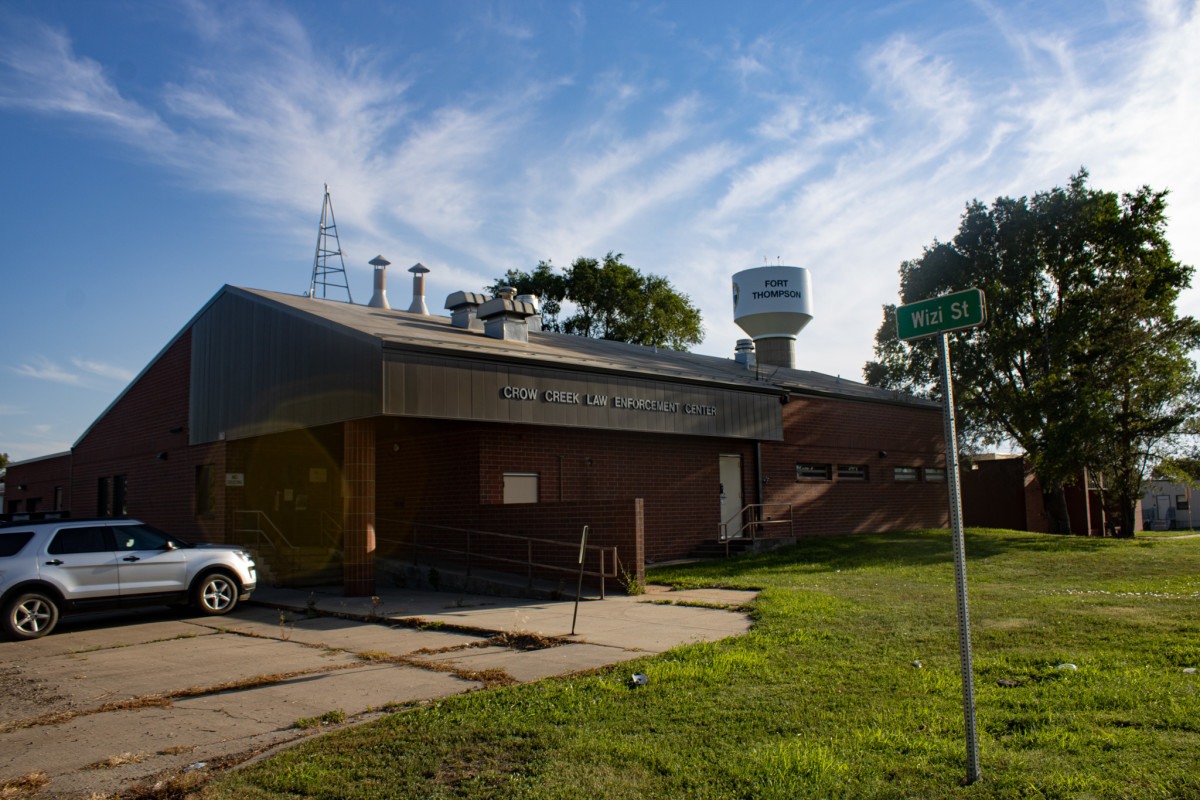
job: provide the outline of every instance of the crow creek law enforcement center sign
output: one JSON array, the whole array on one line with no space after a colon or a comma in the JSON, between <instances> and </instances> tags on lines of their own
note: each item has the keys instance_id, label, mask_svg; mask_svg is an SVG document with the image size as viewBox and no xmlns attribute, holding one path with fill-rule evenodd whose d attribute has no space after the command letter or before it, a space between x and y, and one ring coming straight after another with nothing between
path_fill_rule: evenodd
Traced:
<instances>
[{"instance_id":1,"label":"crow creek law enforcement center sign","mask_svg":"<svg viewBox=\"0 0 1200 800\"><path fill-rule=\"evenodd\" d=\"M521 364L395 353L385 355L384 386L384 414L392 415L565 426L765 440L782 440L781 391L769 385L707 385Z\"/></svg>"}]
</instances>

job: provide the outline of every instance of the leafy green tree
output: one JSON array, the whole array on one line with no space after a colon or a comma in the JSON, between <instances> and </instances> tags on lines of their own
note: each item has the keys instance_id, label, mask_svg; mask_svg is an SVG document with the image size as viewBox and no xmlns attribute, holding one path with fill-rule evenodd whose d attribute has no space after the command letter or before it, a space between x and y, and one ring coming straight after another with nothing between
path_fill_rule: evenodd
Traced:
<instances>
[{"instance_id":1,"label":"leafy green tree","mask_svg":"<svg viewBox=\"0 0 1200 800\"><path fill-rule=\"evenodd\" d=\"M549 261L541 261L531 273L510 270L489 289L494 291L499 285L512 285L520 292L538 295L542 305L543 327L549 330L583 336L682 350L703 340L702 321L700 313L687 296L676 291L664 276L645 275L623 262L623 255L610 252L602 259L578 257L564 273L557 273ZM564 300L575 305L575 313L562 320L558 319Z\"/></svg>"},{"instance_id":2,"label":"leafy green tree","mask_svg":"<svg viewBox=\"0 0 1200 800\"><path fill-rule=\"evenodd\" d=\"M1165 193L1144 188L1122 196L1089 188L1083 169L1067 185L1026 198L997 198L990 208L976 200L967 206L953 242L934 242L919 258L900 265L902 304L969 287L983 288L989 308L986 326L955 335L951 353L958 409L965 436L986 442L1012 441L1025 451L1044 490L1046 512L1055 531L1071 530L1064 489L1086 466L1104 474L1125 534L1132 535L1135 506L1147 466L1162 443L1179 429L1194 407L1198 375L1188 353L1200 344L1200 326L1192 317L1178 317L1175 306L1180 290L1189 287L1193 269L1175 261L1165 237ZM865 379L875 385L937 395L936 338L902 344L896 337L894 306L888 306L876 337L875 358L864 367Z\"/></svg>"}]
</instances>

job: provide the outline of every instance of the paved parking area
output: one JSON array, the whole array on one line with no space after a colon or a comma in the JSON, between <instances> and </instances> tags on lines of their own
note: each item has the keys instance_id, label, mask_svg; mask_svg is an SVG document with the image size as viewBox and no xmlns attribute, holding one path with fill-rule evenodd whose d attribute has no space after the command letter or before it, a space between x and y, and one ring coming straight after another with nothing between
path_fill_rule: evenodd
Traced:
<instances>
[{"instance_id":1,"label":"paved parking area","mask_svg":"<svg viewBox=\"0 0 1200 800\"><path fill-rule=\"evenodd\" d=\"M580 603L575 636L569 635L575 604L426 592L391 592L373 600L317 591L266 590L227 617L196 617L171 609L65 618L56 633L32 642L0 642L0 784L31 776L46 782L35 797L95 797L191 769L210 769L284 744L312 733L295 722L339 710L352 723L384 712L499 683L524 682L610 665L689 642L724 638L750 629L748 616L734 611L674 604L694 602L738 607L752 600L754 592L671 592Z\"/></svg>"}]
</instances>

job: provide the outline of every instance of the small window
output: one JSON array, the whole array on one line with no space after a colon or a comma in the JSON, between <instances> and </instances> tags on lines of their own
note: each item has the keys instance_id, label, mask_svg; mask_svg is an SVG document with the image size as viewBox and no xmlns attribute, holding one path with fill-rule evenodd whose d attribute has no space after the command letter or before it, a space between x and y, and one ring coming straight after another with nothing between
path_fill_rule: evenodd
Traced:
<instances>
[{"instance_id":1,"label":"small window","mask_svg":"<svg viewBox=\"0 0 1200 800\"><path fill-rule=\"evenodd\" d=\"M1185 511L1190 510L1188 495L1176 495L1176 509Z\"/></svg>"},{"instance_id":2,"label":"small window","mask_svg":"<svg viewBox=\"0 0 1200 800\"><path fill-rule=\"evenodd\" d=\"M30 540L33 536L33 532L29 531L22 531L18 532L8 532L0 533L0 557L8 557L15 556Z\"/></svg>"},{"instance_id":3,"label":"small window","mask_svg":"<svg viewBox=\"0 0 1200 800\"><path fill-rule=\"evenodd\" d=\"M65 529L58 531L47 549L48 553L58 555L109 552L113 550L108 527L82 527Z\"/></svg>"},{"instance_id":4,"label":"small window","mask_svg":"<svg viewBox=\"0 0 1200 800\"><path fill-rule=\"evenodd\" d=\"M866 481L868 476L867 466L863 465L838 465L837 477L839 481Z\"/></svg>"},{"instance_id":5,"label":"small window","mask_svg":"<svg viewBox=\"0 0 1200 800\"><path fill-rule=\"evenodd\" d=\"M914 482L918 480L918 470L914 467L894 467L894 480L902 482Z\"/></svg>"},{"instance_id":6,"label":"small window","mask_svg":"<svg viewBox=\"0 0 1200 800\"><path fill-rule=\"evenodd\" d=\"M925 480L929 482L944 482L946 479L946 473L944 468L927 468L924 470L925 476Z\"/></svg>"},{"instance_id":7,"label":"small window","mask_svg":"<svg viewBox=\"0 0 1200 800\"><path fill-rule=\"evenodd\" d=\"M504 473L503 478L503 504L530 504L538 502L538 482L539 475L535 473Z\"/></svg>"},{"instance_id":8,"label":"small window","mask_svg":"<svg viewBox=\"0 0 1200 800\"><path fill-rule=\"evenodd\" d=\"M826 481L831 480L831 466L827 464L822 465L816 464L796 464L796 478L802 480L819 480Z\"/></svg>"}]
</instances>

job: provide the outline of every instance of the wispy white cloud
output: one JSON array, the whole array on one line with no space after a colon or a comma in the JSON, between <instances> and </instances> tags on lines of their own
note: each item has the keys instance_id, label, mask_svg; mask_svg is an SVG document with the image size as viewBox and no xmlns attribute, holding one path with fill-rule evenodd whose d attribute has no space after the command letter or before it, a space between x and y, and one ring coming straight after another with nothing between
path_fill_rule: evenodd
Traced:
<instances>
[{"instance_id":1,"label":"wispy white cloud","mask_svg":"<svg viewBox=\"0 0 1200 800\"><path fill-rule=\"evenodd\" d=\"M79 374L67 371L44 356L38 356L30 363L21 364L13 368L17 374L31 378L65 384L76 385L82 381Z\"/></svg>"},{"instance_id":2,"label":"wispy white cloud","mask_svg":"<svg viewBox=\"0 0 1200 800\"><path fill-rule=\"evenodd\" d=\"M39 355L30 361L12 368L17 374L35 379L76 386L89 386L86 376L92 376L109 381L129 382L135 374L129 369L104 362L77 357L69 359L76 370L67 369L43 355Z\"/></svg>"},{"instance_id":3,"label":"wispy white cloud","mask_svg":"<svg viewBox=\"0 0 1200 800\"><path fill-rule=\"evenodd\" d=\"M0 404L0 416L13 416L24 415L28 413L28 411L22 407L5 404Z\"/></svg>"},{"instance_id":4,"label":"wispy white cloud","mask_svg":"<svg viewBox=\"0 0 1200 800\"><path fill-rule=\"evenodd\" d=\"M72 364L77 368L92 375L111 380L125 382L132 380L135 375L133 371L127 368L103 362L75 357L71 359Z\"/></svg>"},{"instance_id":5,"label":"wispy white cloud","mask_svg":"<svg viewBox=\"0 0 1200 800\"><path fill-rule=\"evenodd\" d=\"M169 132L158 117L120 94L107 78L101 65L91 59L75 55L68 36L38 21L9 17L0 20L4 29L0 29L0 63L5 69L6 79L0 82L0 107L17 108L40 113L74 117L138 139L151 136L168 136Z\"/></svg>"}]
</instances>

